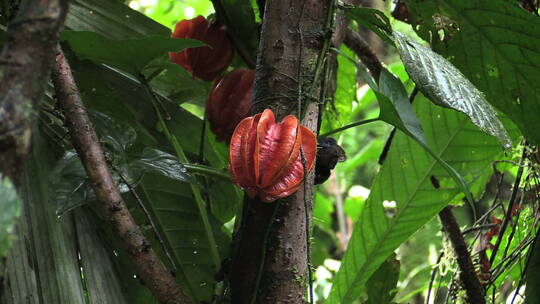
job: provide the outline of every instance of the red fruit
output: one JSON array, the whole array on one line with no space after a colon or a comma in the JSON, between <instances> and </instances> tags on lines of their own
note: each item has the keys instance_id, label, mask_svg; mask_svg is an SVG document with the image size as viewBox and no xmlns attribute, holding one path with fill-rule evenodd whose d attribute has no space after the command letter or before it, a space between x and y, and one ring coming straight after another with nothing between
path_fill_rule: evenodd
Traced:
<instances>
[{"instance_id":1,"label":"red fruit","mask_svg":"<svg viewBox=\"0 0 540 304\"><path fill-rule=\"evenodd\" d=\"M236 126L241 120L249 116L252 103L253 91L253 83L256 71L247 69L236 69L215 82L208 99L206 106L206 113L212 130L216 135L218 141L229 142Z\"/></svg>"},{"instance_id":2,"label":"red fruit","mask_svg":"<svg viewBox=\"0 0 540 304\"><path fill-rule=\"evenodd\" d=\"M307 172L312 171L317 150L316 137L309 129L299 124L297 118L291 115L286 116L281 123L276 123L274 114L271 110L267 109L262 113L243 119L236 128L232 136L229 149L230 173L233 182L245 190L250 198L258 197L265 202L272 202L279 198L288 196L298 190L304 178L304 169L300 151L302 147L306 163Z\"/></svg>"},{"instance_id":3,"label":"red fruit","mask_svg":"<svg viewBox=\"0 0 540 304\"><path fill-rule=\"evenodd\" d=\"M210 24L202 15L190 20L182 20L176 24L172 37L175 38L187 38L200 40L210 46L191 48L185 50L177 53L170 52L169 55L171 61L182 66L195 77L210 81L214 80L218 76L229 66L233 56L233 48L231 43L226 34L225 27L214 22Z\"/></svg>"}]
</instances>

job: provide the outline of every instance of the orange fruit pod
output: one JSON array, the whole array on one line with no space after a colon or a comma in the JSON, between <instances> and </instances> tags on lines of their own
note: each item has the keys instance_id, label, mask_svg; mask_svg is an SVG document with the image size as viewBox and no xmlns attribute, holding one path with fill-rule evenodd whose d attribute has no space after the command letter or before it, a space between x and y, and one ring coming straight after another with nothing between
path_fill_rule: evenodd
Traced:
<instances>
[{"instance_id":1,"label":"orange fruit pod","mask_svg":"<svg viewBox=\"0 0 540 304\"><path fill-rule=\"evenodd\" d=\"M229 143L231 137L238 123L243 119L249 116L252 103L253 93L253 83L255 76L254 70L240 68L235 70L216 81L210 93L206 106L206 114L212 130L216 136L217 140Z\"/></svg>"},{"instance_id":2,"label":"orange fruit pod","mask_svg":"<svg viewBox=\"0 0 540 304\"><path fill-rule=\"evenodd\" d=\"M230 171L232 182L245 190L250 198L258 197L265 202L271 202L290 195L298 190L304 179L304 167L302 160L301 147L305 158L305 168L307 172L312 172L314 165L314 161L317 151L316 137L312 131L300 124L297 118L291 115L286 116L281 123L276 123L274 114L271 110L267 109L262 113L243 119L237 126L230 141L229 152Z\"/></svg>"},{"instance_id":3,"label":"orange fruit pod","mask_svg":"<svg viewBox=\"0 0 540 304\"><path fill-rule=\"evenodd\" d=\"M187 38L200 40L209 46L190 48L177 53L171 52L169 54L171 61L180 65L195 77L210 81L214 80L218 76L228 67L232 60L234 52L232 44L227 36L225 27L215 22L210 23L202 15L190 20L182 20L177 23L171 37L174 38Z\"/></svg>"}]
</instances>

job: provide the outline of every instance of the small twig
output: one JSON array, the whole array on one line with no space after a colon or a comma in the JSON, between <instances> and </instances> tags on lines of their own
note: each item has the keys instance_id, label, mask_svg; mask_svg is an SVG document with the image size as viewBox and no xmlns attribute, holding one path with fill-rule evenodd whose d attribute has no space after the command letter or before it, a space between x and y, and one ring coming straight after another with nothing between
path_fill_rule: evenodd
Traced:
<instances>
[{"instance_id":1,"label":"small twig","mask_svg":"<svg viewBox=\"0 0 540 304\"><path fill-rule=\"evenodd\" d=\"M328 132L321 135L319 135L319 138L328 136L354 127L366 124L377 121L380 119L378 118L372 118L374 119L369 119L356 122L345 126Z\"/></svg>"},{"instance_id":2,"label":"small twig","mask_svg":"<svg viewBox=\"0 0 540 304\"><path fill-rule=\"evenodd\" d=\"M375 81L378 83L381 72L383 68L382 64L375 54L371 49L365 40L357 33L353 31L349 28L347 28L345 33L345 37L344 41L345 45L349 47L360 59L367 67L372 75Z\"/></svg>"},{"instance_id":3,"label":"small twig","mask_svg":"<svg viewBox=\"0 0 540 304\"><path fill-rule=\"evenodd\" d=\"M190 303L189 299L181 290L171 273L157 256L130 213L114 182L106 162L104 153L100 145L85 108L83 104L69 65L59 45L52 78L57 95L58 103L65 115L67 127L70 133L73 144L84 166L98 201L98 205L117 234L136 268L137 275L145 284L160 303Z\"/></svg>"},{"instance_id":4,"label":"small twig","mask_svg":"<svg viewBox=\"0 0 540 304\"><path fill-rule=\"evenodd\" d=\"M463 235L480 230L491 228L499 225L495 223L489 223L487 224L486 224L470 227L464 230L463 231L462 233Z\"/></svg>"},{"instance_id":5,"label":"small twig","mask_svg":"<svg viewBox=\"0 0 540 304\"><path fill-rule=\"evenodd\" d=\"M490 264L492 265L494 261L499 248L503 238L509 222L512 216L512 212L513 206L517 197L517 192L518 194L519 187L523 173L523 165L526 158L527 145L525 145L523 149L522 155L521 157L520 164L513 187L512 193L510 199L503 222L497 240L490 257Z\"/></svg>"},{"instance_id":6,"label":"small twig","mask_svg":"<svg viewBox=\"0 0 540 304\"><path fill-rule=\"evenodd\" d=\"M460 279L462 282L468 298L468 302L474 304L481 304L485 303L485 291L477 275L476 274L468 248L458 224L451 210L451 207L447 206L439 213L439 217L455 252L457 261L460 271Z\"/></svg>"}]
</instances>

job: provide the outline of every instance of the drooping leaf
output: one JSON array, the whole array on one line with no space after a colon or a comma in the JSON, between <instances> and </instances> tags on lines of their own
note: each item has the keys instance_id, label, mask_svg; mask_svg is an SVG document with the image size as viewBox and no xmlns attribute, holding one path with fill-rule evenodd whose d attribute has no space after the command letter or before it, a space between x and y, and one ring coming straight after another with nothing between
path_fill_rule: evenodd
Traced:
<instances>
[{"instance_id":1,"label":"drooping leaf","mask_svg":"<svg viewBox=\"0 0 540 304\"><path fill-rule=\"evenodd\" d=\"M391 74L386 69L382 69L379 81L379 91L376 93L379 103L381 109L380 114L380 119L394 125L420 142L424 144L426 143L421 125L413 110L408 98L406 90L401 81Z\"/></svg>"},{"instance_id":2,"label":"drooping leaf","mask_svg":"<svg viewBox=\"0 0 540 304\"><path fill-rule=\"evenodd\" d=\"M84 31L66 31L61 34L61 39L67 42L70 47L76 54L79 58L91 60L98 63L102 63L130 73L135 76L142 72L143 68L154 59L165 54L170 51L177 52L187 48L204 46L204 43L191 39L179 39L160 36L150 36L142 38L126 39L119 40L111 39L94 32Z\"/></svg>"},{"instance_id":3,"label":"drooping leaf","mask_svg":"<svg viewBox=\"0 0 540 304\"><path fill-rule=\"evenodd\" d=\"M402 33L395 31L394 36L396 40L396 45L405 66L410 76L415 82L420 90L429 98L438 105L454 109L462 112L469 116L474 124L484 131L491 135L495 136L508 148L512 145L504 127L498 118L495 111L487 101L482 93L456 68L448 61L428 48L421 45L409 39Z\"/></svg>"},{"instance_id":4,"label":"drooping leaf","mask_svg":"<svg viewBox=\"0 0 540 304\"><path fill-rule=\"evenodd\" d=\"M449 60L482 92L486 94L486 99L511 119L531 142L540 143L540 121L537 114L540 110L540 92L537 84L540 82L540 62L538 54L540 53L540 19L521 8L515 2L499 0L462 1L458 0L442 1L415 1L407 1L413 27L423 39L430 42L434 50Z\"/></svg>"},{"instance_id":5,"label":"drooping leaf","mask_svg":"<svg viewBox=\"0 0 540 304\"><path fill-rule=\"evenodd\" d=\"M414 139L433 157L437 160L440 164L457 183L467 198L469 202L473 202L474 200L462 176L449 164L441 158L425 140L424 133L416 116L413 111L404 86L401 81L391 74L386 69L382 69L379 81L379 90L376 94L381 108L380 118L385 121L393 125L409 136Z\"/></svg>"},{"instance_id":6,"label":"drooping leaf","mask_svg":"<svg viewBox=\"0 0 540 304\"><path fill-rule=\"evenodd\" d=\"M4 257L9 249L14 236L14 226L19 215L20 215L21 201L13 184L9 178L3 177L0 173L0 208L2 211L0 214L0 257Z\"/></svg>"},{"instance_id":7,"label":"drooping leaf","mask_svg":"<svg viewBox=\"0 0 540 304\"><path fill-rule=\"evenodd\" d=\"M399 278L400 264L396 257L396 254L392 254L385 262L381 264L379 268L370 278L366 284L366 288L368 299L364 304L388 304L393 303L392 301L396 293L396 286Z\"/></svg>"},{"instance_id":8,"label":"drooping leaf","mask_svg":"<svg viewBox=\"0 0 540 304\"><path fill-rule=\"evenodd\" d=\"M354 8L345 9L345 13L347 17L354 20L360 24L368 28L375 33L386 42L393 46L394 43L392 37L391 39L392 31L390 21L386 15L379 10L371 8L359 7Z\"/></svg>"},{"instance_id":9,"label":"drooping leaf","mask_svg":"<svg viewBox=\"0 0 540 304\"><path fill-rule=\"evenodd\" d=\"M385 162L372 185L369 198L363 206L356 224L340 269L335 277L328 303L350 303L357 298L365 287L366 281L396 248L458 195L462 191L451 176L418 142L398 131ZM415 108L424 129L430 131L425 134L427 143L432 148L434 153L458 170L469 184L484 174L489 174L491 162L502 153L501 147L494 138L485 134L473 125L464 114L435 106L422 97L417 97ZM388 209L383 206L384 201L391 205L395 201L396 208ZM432 176L439 181L439 189L432 184Z\"/></svg>"}]
</instances>

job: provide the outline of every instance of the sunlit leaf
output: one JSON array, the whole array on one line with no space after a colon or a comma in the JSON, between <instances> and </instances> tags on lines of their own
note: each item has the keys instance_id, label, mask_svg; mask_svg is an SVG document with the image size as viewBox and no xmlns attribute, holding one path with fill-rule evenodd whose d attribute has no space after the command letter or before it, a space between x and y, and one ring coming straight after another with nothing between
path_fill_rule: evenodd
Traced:
<instances>
[{"instance_id":1,"label":"sunlit leaf","mask_svg":"<svg viewBox=\"0 0 540 304\"><path fill-rule=\"evenodd\" d=\"M482 92L486 95L486 99L511 119L528 139L536 144L540 143L540 121L537 114L540 110L540 92L537 85L540 81L540 18L519 7L517 2L494 0L463 1L459 0L439 1L415 1L407 1L413 27L423 39L430 42L433 49L452 62Z\"/></svg>"},{"instance_id":2,"label":"sunlit leaf","mask_svg":"<svg viewBox=\"0 0 540 304\"><path fill-rule=\"evenodd\" d=\"M512 145L504 127L498 118L495 111L487 101L482 93L456 68L448 61L428 48L421 45L409 39L404 35L396 31L393 36L396 38L396 45L405 66L410 76L415 82L420 90L429 98L438 105L458 110L469 116L474 124L489 134L495 136L508 148Z\"/></svg>"},{"instance_id":3,"label":"sunlit leaf","mask_svg":"<svg viewBox=\"0 0 540 304\"><path fill-rule=\"evenodd\" d=\"M357 298L365 287L366 281L398 246L435 215L462 191L451 176L424 148L411 138L398 131L387 158L372 185L370 195L361 212L355 227L340 269L334 280L334 284L327 303L350 303ZM418 97L415 103L416 112L425 130L426 141L435 153L458 170L469 184L482 175L490 173L491 162L499 156L502 150L496 139L482 132L472 124L464 114L433 105L424 98ZM432 176L439 181L438 189L432 184ZM395 208L387 207L395 204Z\"/></svg>"}]
</instances>

